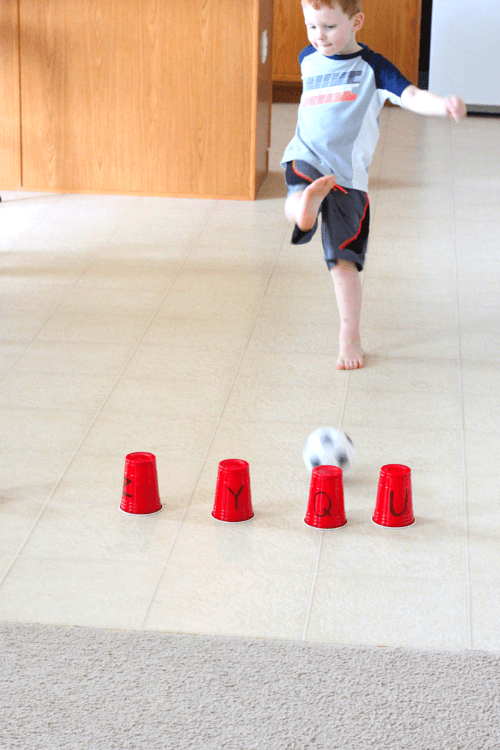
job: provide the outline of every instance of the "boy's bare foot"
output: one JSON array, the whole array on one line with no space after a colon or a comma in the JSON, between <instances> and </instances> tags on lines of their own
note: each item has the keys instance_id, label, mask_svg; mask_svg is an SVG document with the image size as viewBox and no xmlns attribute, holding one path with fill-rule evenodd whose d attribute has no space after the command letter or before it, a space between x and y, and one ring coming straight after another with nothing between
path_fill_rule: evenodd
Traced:
<instances>
[{"instance_id":1,"label":"boy's bare foot","mask_svg":"<svg viewBox=\"0 0 500 750\"><path fill-rule=\"evenodd\" d=\"M336 367L340 370L346 369L347 370L363 368L364 363L363 359L364 355L364 352L359 342L351 341L341 341L340 344L339 356Z\"/></svg>"},{"instance_id":2,"label":"boy's bare foot","mask_svg":"<svg viewBox=\"0 0 500 750\"><path fill-rule=\"evenodd\" d=\"M322 202L336 183L336 178L332 175L327 175L316 180L304 190L297 216L297 225L301 231L307 231L313 228Z\"/></svg>"}]
</instances>

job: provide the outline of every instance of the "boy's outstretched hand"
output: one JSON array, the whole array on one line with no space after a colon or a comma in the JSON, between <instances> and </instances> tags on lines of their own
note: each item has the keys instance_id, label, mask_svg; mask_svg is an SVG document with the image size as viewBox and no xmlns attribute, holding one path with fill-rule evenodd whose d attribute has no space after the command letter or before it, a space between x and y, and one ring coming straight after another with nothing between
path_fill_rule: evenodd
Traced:
<instances>
[{"instance_id":1,"label":"boy's outstretched hand","mask_svg":"<svg viewBox=\"0 0 500 750\"><path fill-rule=\"evenodd\" d=\"M467 115L467 109L465 104L462 99L456 96L449 96L444 98L445 106L445 112L447 117L456 121L456 122L460 122L461 119Z\"/></svg>"}]
</instances>

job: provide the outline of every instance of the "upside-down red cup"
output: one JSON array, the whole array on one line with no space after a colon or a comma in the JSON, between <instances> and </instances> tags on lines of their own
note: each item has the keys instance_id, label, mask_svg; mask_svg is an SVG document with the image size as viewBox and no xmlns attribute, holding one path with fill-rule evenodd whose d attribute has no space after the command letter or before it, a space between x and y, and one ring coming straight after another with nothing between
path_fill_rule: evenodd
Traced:
<instances>
[{"instance_id":1,"label":"upside-down red cup","mask_svg":"<svg viewBox=\"0 0 500 750\"><path fill-rule=\"evenodd\" d=\"M409 527L415 523L412 504L411 471L409 467L398 464L390 464L382 467L380 473L375 512L372 519L375 524L386 527L395 528Z\"/></svg>"},{"instance_id":2,"label":"upside-down red cup","mask_svg":"<svg viewBox=\"0 0 500 750\"><path fill-rule=\"evenodd\" d=\"M153 454L145 452L137 452L126 455L122 500L121 501L120 510L128 514L147 515L159 512L162 508L159 495L156 458Z\"/></svg>"},{"instance_id":3,"label":"upside-down red cup","mask_svg":"<svg viewBox=\"0 0 500 750\"><path fill-rule=\"evenodd\" d=\"M314 468L312 471L308 507L304 521L308 526L325 529L339 528L345 526L347 522L344 505L343 470L337 466L323 465Z\"/></svg>"},{"instance_id":4,"label":"upside-down red cup","mask_svg":"<svg viewBox=\"0 0 500 750\"><path fill-rule=\"evenodd\" d=\"M250 479L248 462L238 459L228 459L220 462L219 464L214 505L212 515L216 520L227 522L242 522L250 520L254 515L251 499Z\"/></svg>"}]
</instances>

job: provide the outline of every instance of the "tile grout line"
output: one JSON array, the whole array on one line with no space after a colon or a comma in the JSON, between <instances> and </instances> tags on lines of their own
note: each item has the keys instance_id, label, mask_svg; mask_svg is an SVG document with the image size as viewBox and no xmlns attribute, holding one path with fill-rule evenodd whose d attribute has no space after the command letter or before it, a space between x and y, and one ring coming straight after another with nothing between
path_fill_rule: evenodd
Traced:
<instances>
[{"instance_id":1,"label":"tile grout line","mask_svg":"<svg viewBox=\"0 0 500 750\"><path fill-rule=\"evenodd\" d=\"M458 378L459 400L460 444L461 449L462 471L462 488L464 523L464 555L465 583L466 649L472 650L472 609L470 575L469 536L468 513L468 495L466 465L464 409L463 404L462 357L461 344L458 275L457 240L456 235L456 220L455 183L453 165L453 124L450 120L449 124L450 132L450 151L451 173L453 196L453 213L452 240L454 251L454 266L456 297L455 310L457 330Z\"/></svg>"},{"instance_id":2,"label":"tile grout line","mask_svg":"<svg viewBox=\"0 0 500 750\"><path fill-rule=\"evenodd\" d=\"M313 600L315 592L318 572L325 530L321 530L320 537L318 543L314 568L309 594L303 628L300 641L306 641L307 630L308 630Z\"/></svg>"},{"instance_id":3,"label":"tile grout line","mask_svg":"<svg viewBox=\"0 0 500 750\"><path fill-rule=\"evenodd\" d=\"M205 462L229 399L231 394L243 359L249 343L266 294L268 289L271 278L282 250L284 242L289 234L288 226L286 232L276 256L266 284L257 307L252 323L235 369L234 374L229 386L218 415L216 418L214 427L208 440L206 449L200 462L200 467L190 491L180 519L178 523L169 545L162 565L157 576L152 592L151 596L145 609L144 613L137 630L142 631L151 607L172 550L180 530L183 521L202 472L205 466Z\"/></svg>"},{"instance_id":4,"label":"tile grout line","mask_svg":"<svg viewBox=\"0 0 500 750\"><path fill-rule=\"evenodd\" d=\"M91 422L63 470L59 478L55 484L41 508L24 540L15 554L9 565L0 579L0 586L1 586L33 533L39 520L60 484L86 438L99 416L132 358L139 347L143 339L182 269L198 239L216 209L217 204L215 204L212 211L208 215L206 220L190 246L186 254L170 282L164 294L159 303L139 337L137 342L131 353L100 406ZM96 256L105 248L101 248Z\"/></svg>"}]
</instances>

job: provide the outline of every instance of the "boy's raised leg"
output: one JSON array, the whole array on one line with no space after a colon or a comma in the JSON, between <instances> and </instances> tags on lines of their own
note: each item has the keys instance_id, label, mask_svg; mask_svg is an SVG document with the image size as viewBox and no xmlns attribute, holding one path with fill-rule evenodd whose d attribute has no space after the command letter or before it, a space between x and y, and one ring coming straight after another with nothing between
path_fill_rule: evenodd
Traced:
<instances>
[{"instance_id":1,"label":"boy's raised leg","mask_svg":"<svg viewBox=\"0 0 500 750\"><path fill-rule=\"evenodd\" d=\"M364 366L364 352L361 346L359 326L361 310L362 289L358 271L355 263L348 261L338 260L336 265L330 270L334 283L341 324L339 340L340 348L336 368L341 369L357 369Z\"/></svg>"},{"instance_id":2,"label":"boy's raised leg","mask_svg":"<svg viewBox=\"0 0 500 750\"><path fill-rule=\"evenodd\" d=\"M322 202L326 196L336 183L334 175L327 175L316 180L303 190L291 194L287 199L285 205L285 211L287 218L296 224L300 230L305 232L313 228Z\"/></svg>"}]
</instances>

